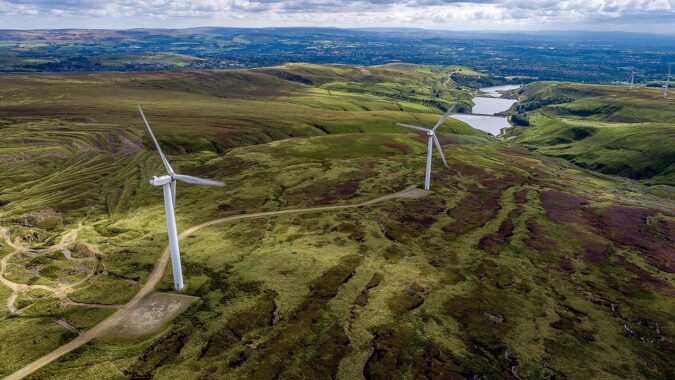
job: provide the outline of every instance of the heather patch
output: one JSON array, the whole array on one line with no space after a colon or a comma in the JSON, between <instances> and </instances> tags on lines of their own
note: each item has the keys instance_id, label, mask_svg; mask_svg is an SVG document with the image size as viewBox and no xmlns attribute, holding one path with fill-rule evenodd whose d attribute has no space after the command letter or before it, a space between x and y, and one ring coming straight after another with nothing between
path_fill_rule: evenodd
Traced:
<instances>
[{"instance_id":1,"label":"heather patch","mask_svg":"<svg viewBox=\"0 0 675 380\"><path fill-rule=\"evenodd\" d=\"M416 238L430 227L441 217L446 208L442 199L428 197L424 199L410 200L396 206L396 208L391 207L386 209L386 213L381 214L379 221L384 234L388 239L398 242L405 242L411 238Z\"/></svg>"},{"instance_id":2,"label":"heather patch","mask_svg":"<svg viewBox=\"0 0 675 380\"><path fill-rule=\"evenodd\" d=\"M355 193L359 188L359 182L355 181L348 181L346 182L339 183L335 185L335 190L334 192L337 197L341 198L345 198L349 197Z\"/></svg>"},{"instance_id":3,"label":"heather patch","mask_svg":"<svg viewBox=\"0 0 675 380\"><path fill-rule=\"evenodd\" d=\"M656 291L660 292L671 297L675 297L675 288L668 282L655 277L638 266L628 261L622 256L617 256L618 264L626 270L634 275L634 276L630 283L632 287Z\"/></svg>"},{"instance_id":4,"label":"heather patch","mask_svg":"<svg viewBox=\"0 0 675 380\"><path fill-rule=\"evenodd\" d=\"M514 323L504 304L509 298L504 290L493 289L478 282L468 294L451 298L446 304L448 314L454 318L460 324L463 334L462 338L472 354L466 360L466 366L474 373L487 378L509 378L518 373L518 363L504 342L506 335L512 330Z\"/></svg>"},{"instance_id":5,"label":"heather patch","mask_svg":"<svg viewBox=\"0 0 675 380\"><path fill-rule=\"evenodd\" d=\"M575 211L579 209L580 206L588 204L587 200L569 193L556 190L548 190L540 193L540 201L541 205L546 211L550 219L557 223L565 223L576 222L579 218L575 215Z\"/></svg>"},{"instance_id":6,"label":"heather patch","mask_svg":"<svg viewBox=\"0 0 675 380\"><path fill-rule=\"evenodd\" d=\"M451 223L443 227L443 231L458 236L474 229L482 226L495 217L501 208L499 201L499 193L484 189L476 189L457 203L459 204L447 212L454 219Z\"/></svg>"},{"instance_id":7,"label":"heather patch","mask_svg":"<svg viewBox=\"0 0 675 380\"><path fill-rule=\"evenodd\" d=\"M588 235L584 234L580 234L577 239L580 243L584 253L584 259L588 262L592 263L597 264L601 263L607 256L609 251L610 245L604 242L598 240Z\"/></svg>"},{"instance_id":8,"label":"heather patch","mask_svg":"<svg viewBox=\"0 0 675 380\"><path fill-rule=\"evenodd\" d=\"M498 255L502 247L507 243L507 239L513 235L514 227L511 212L507 217L501 224L498 231L496 233L487 235L482 238L481 239L478 244L478 247L483 250L488 252L493 255Z\"/></svg>"},{"instance_id":9,"label":"heather patch","mask_svg":"<svg viewBox=\"0 0 675 380\"><path fill-rule=\"evenodd\" d=\"M448 215L452 217L453 221L449 224L443 227L443 230L456 236L463 234L476 228L484 226L487 222L495 218L498 212L502 207L499 200L503 191L509 187L513 186L514 182L510 180L490 178L481 180L481 184L486 188L480 188L472 189L471 193L466 196L454 207L448 211Z\"/></svg>"},{"instance_id":10,"label":"heather patch","mask_svg":"<svg viewBox=\"0 0 675 380\"><path fill-rule=\"evenodd\" d=\"M523 204L527 203L527 198L529 193L529 189L525 188L514 193L514 198L516 203L519 204Z\"/></svg>"},{"instance_id":11,"label":"heather patch","mask_svg":"<svg viewBox=\"0 0 675 380\"><path fill-rule=\"evenodd\" d=\"M356 255L347 255L341 259L340 263L331 268L310 284L310 293L305 300L290 316L287 322L279 325L278 330L246 357L255 356L256 360L246 360L241 364L246 378L263 379L286 377L329 378L334 377L340 360L352 350L349 339L341 326L332 321L326 313L327 302L336 295L340 286L351 278L362 259ZM310 346L314 348L310 353L311 359L296 356Z\"/></svg>"},{"instance_id":12,"label":"heather patch","mask_svg":"<svg viewBox=\"0 0 675 380\"><path fill-rule=\"evenodd\" d=\"M497 232L482 237L478 244L479 248L493 255L498 255L502 247L506 244L513 234L514 230L514 225L513 220L521 215L524 211L523 204L527 198L528 189L523 189L513 194L516 202L516 206L507 216L500 226Z\"/></svg>"},{"instance_id":13,"label":"heather patch","mask_svg":"<svg viewBox=\"0 0 675 380\"><path fill-rule=\"evenodd\" d=\"M456 380L475 377L476 372L466 368L460 359L427 339L423 341L417 332L410 326L397 324L380 326L374 329L373 351L364 368L363 375L367 380L386 380L394 378L439 379Z\"/></svg>"},{"instance_id":14,"label":"heather patch","mask_svg":"<svg viewBox=\"0 0 675 380\"><path fill-rule=\"evenodd\" d=\"M401 314L405 312L411 311L419 307L423 304L426 294L426 290L418 285L416 284L410 284L400 293L395 295L389 299L389 307L394 314Z\"/></svg>"},{"instance_id":15,"label":"heather patch","mask_svg":"<svg viewBox=\"0 0 675 380\"><path fill-rule=\"evenodd\" d=\"M384 277L381 273L375 273L368 282L363 290L359 293L355 299L354 303L360 306L364 306L368 303L369 293L370 289L377 287L380 283Z\"/></svg>"},{"instance_id":16,"label":"heather patch","mask_svg":"<svg viewBox=\"0 0 675 380\"><path fill-rule=\"evenodd\" d=\"M363 373L364 377L369 380L381 380L390 379L393 374L399 374L409 367L416 354L416 348L413 343L414 335L414 331L407 325L399 326L381 326L374 329L373 352L369 358L364 368Z\"/></svg>"},{"instance_id":17,"label":"heather patch","mask_svg":"<svg viewBox=\"0 0 675 380\"><path fill-rule=\"evenodd\" d=\"M524 241L525 245L536 252L549 254L555 252L557 248L557 242L549 237L549 235L545 229L535 217L528 219L525 224L529 234L528 238Z\"/></svg>"},{"instance_id":18,"label":"heather patch","mask_svg":"<svg viewBox=\"0 0 675 380\"><path fill-rule=\"evenodd\" d=\"M549 326L557 330L563 331L571 335L581 343L589 343L595 341L595 334L598 332L592 329L582 327L582 320L574 314L569 312L565 312L561 311L559 315L559 319L550 323Z\"/></svg>"},{"instance_id":19,"label":"heather patch","mask_svg":"<svg viewBox=\"0 0 675 380\"><path fill-rule=\"evenodd\" d=\"M652 218L656 215L656 211L642 208L628 207L616 205L601 209L596 209L586 215L592 225L596 226L599 234L620 245L631 246L641 251L645 254L647 262L666 272L675 273L675 248L671 237L673 236L672 223L656 223L654 227L650 223Z\"/></svg>"}]
</instances>

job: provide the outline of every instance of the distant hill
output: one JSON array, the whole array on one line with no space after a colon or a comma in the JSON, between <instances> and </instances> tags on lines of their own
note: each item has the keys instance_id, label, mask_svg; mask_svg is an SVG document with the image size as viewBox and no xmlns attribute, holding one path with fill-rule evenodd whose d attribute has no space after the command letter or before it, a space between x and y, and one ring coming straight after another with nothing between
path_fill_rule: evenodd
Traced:
<instances>
[{"instance_id":1,"label":"distant hill","mask_svg":"<svg viewBox=\"0 0 675 380\"><path fill-rule=\"evenodd\" d=\"M563 83L550 83L542 82L528 85L520 91L521 102L514 107L515 117L522 125L525 119L529 127L517 127L507 131L507 138L521 143L529 148L544 154L568 159L581 166L604 173L620 175L652 184L675 184L675 95L664 99L661 89L635 87L632 91L625 86L605 86Z\"/></svg>"}]
</instances>

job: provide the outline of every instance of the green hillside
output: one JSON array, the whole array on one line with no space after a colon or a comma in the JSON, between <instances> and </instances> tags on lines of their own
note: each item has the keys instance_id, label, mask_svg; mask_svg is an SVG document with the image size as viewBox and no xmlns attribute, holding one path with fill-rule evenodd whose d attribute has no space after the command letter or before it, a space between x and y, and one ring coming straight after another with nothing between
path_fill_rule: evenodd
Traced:
<instances>
[{"instance_id":1,"label":"green hillside","mask_svg":"<svg viewBox=\"0 0 675 380\"><path fill-rule=\"evenodd\" d=\"M179 231L195 230L181 241L182 260L189 302L172 291L171 270L165 271L155 290L188 308L174 319L160 320L156 310L180 307L167 301L133 316L143 323L159 319L158 328L136 331L118 325L33 373L33 379L134 379L309 378L315 379L596 378L673 378L675 269L675 200L650 193L644 183L583 170L562 159L538 154L449 120L438 131L449 169L435 155L430 193L413 190L423 183L426 137L394 126L397 121L432 125L452 100L468 106L471 93L454 88L447 69L399 65L376 67L296 65L247 71L17 76L0 76L0 228L0 256L5 280L34 287L22 292L0 283L0 378L81 337L122 308L149 280L167 242L162 192L148 183L150 177L164 172L134 106L141 103L176 172L221 180L226 186L217 188L178 184L176 212Z\"/></svg>"},{"instance_id":2,"label":"green hillside","mask_svg":"<svg viewBox=\"0 0 675 380\"><path fill-rule=\"evenodd\" d=\"M364 68L291 64L269 69L226 71L39 75L7 75L0 77L0 115L8 121L44 117L103 124L107 123L140 127L136 106L141 105L152 118L161 136L172 135L172 140L180 139L180 149L194 151L209 149L221 151L232 147L271 141L291 137L370 131L391 131L397 121L432 125L451 102L458 101L466 107L470 107L470 94L446 87L447 75L408 67L402 68L374 67ZM478 135L483 134L458 121L449 120L447 126L455 132Z\"/></svg>"},{"instance_id":3,"label":"green hillside","mask_svg":"<svg viewBox=\"0 0 675 380\"><path fill-rule=\"evenodd\" d=\"M0 167L6 175L1 177L0 216L16 216L44 206L66 211L77 209L79 213L91 213L92 206L101 212L112 214L143 205L147 197L145 191L134 190L149 176L148 170L158 168L150 163L146 148L149 142L136 107L141 105L150 119L160 140L168 153L197 153L206 151L221 154L234 147L266 143L291 137L306 137L359 132L401 133L396 121L431 126L452 101L468 102L469 94L451 88L443 89L447 74L444 70L413 66L373 67L324 66L293 64L279 67L246 71L178 72L130 74L90 74L19 76L0 76L0 137ZM486 134L451 118L443 127L444 132L475 136ZM107 194L104 201L92 196L99 193ZM137 174L130 172L139 168L143 170Z\"/></svg>"},{"instance_id":4,"label":"green hillside","mask_svg":"<svg viewBox=\"0 0 675 380\"><path fill-rule=\"evenodd\" d=\"M526 86L520 93L522 101L515 107L516 119L527 120L529 127L514 128L506 135L509 140L520 143L543 154L567 159L581 166L604 173L618 175L640 180L648 184L675 185L675 97L663 98L661 90L653 88L636 88L630 91L624 86L606 86L560 83L536 83Z\"/></svg>"}]
</instances>

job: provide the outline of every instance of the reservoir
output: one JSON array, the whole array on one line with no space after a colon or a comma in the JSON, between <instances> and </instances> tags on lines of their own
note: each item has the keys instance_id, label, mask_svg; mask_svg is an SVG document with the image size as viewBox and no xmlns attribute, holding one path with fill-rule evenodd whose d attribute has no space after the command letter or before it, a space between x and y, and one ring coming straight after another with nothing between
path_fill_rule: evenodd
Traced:
<instances>
[{"instance_id":1,"label":"reservoir","mask_svg":"<svg viewBox=\"0 0 675 380\"><path fill-rule=\"evenodd\" d=\"M500 86L496 86L480 88L480 91L483 92L492 97L500 98L503 95L499 92L506 91L508 91L520 88L522 86L518 85L504 85Z\"/></svg>"},{"instance_id":2,"label":"reservoir","mask_svg":"<svg viewBox=\"0 0 675 380\"><path fill-rule=\"evenodd\" d=\"M471 113L487 115L493 115L507 110L517 101L513 99L507 99L501 98L502 94L499 91L506 91L515 89L521 87L518 85L507 85L503 86L497 86L481 88L480 91L489 96L483 97L475 97L471 100L475 103ZM511 127L506 117L501 117L461 114L457 114L452 117L464 122L472 127L489 133L495 136L500 135L501 129Z\"/></svg>"}]
</instances>

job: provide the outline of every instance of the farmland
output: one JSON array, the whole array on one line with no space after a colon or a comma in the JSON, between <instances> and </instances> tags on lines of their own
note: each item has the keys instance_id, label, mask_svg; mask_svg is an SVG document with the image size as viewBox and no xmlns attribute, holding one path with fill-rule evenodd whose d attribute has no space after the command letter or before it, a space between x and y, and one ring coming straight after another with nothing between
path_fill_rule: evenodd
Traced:
<instances>
[{"instance_id":1,"label":"farmland","mask_svg":"<svg viewBox=\"0 0 675 380\"><path fill-rule=\"evenodd\" d=\"M668 63L675 62L674 36L639 33L595 32L469 32L397 28L375 29L303 28L231 28L204 27L187 29L145 29L123 30L88 29L34 30L0 30L0 72L50 72L145 71L194 69L232 69L262 67L298 62L321 64L334 63L371 66L402 62L422 64L471 66L479 72L493 75L478 82L474 77L457 74L462 83L492 84L529 82L536 79L599 83L608 83L628 80L632 67L637 71L636 80L640 83L657 86L665 80Z\"/></svg>"}]
</instances>

